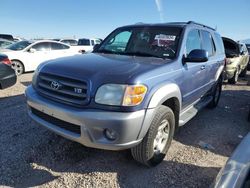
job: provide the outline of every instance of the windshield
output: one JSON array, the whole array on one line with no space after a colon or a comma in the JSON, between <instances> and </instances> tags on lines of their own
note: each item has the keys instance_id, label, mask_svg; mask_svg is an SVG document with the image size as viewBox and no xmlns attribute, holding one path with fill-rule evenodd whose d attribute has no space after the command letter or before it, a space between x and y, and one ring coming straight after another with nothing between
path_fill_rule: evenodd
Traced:
<instances>
[{"instance_id":1,"label":"windshield","mask_svg":"<svg viewBox=\"0 0 250 188\"><path fill-rule=\"evenodd\" d=\"M22 50L31 44L33 43L29 41L19 41L21 42L17 42L7 47L7 49L13 50L16 51Z\"/></svg>"},{"instance_id":2,"label":"windshield","mask_svg":"<svg viewBox=\"0 0 250 188\"><path fill-rule=\"evenodd\" d=\"M175 27L161 26L153 27L138 27L122 28L115 31L107 38L105 40L101 45L95 52L106 53L110 53L124 55L144 56L164 58L174 59L176 57L178 46L179 41L182 30L182 28Z\"/></svg>"}]
</instances>

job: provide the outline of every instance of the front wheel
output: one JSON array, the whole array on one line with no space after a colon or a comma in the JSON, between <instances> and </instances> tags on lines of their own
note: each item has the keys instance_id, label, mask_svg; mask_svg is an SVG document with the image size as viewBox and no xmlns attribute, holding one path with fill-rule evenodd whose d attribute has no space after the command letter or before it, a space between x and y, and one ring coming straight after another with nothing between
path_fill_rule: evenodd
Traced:
<instances>
[{"instance_id":1,"label":"front wheel","mask_svg":"<svg viewBox=\"0 0 250 188\"><path fill-rule=\"evenodd\" d=\"M173 111L168 107L161 105L157 110L155 115L152 121L149 129L147 133L140 144L130 150L134 159L140 163L145 165L148 166L155 166L163 161L164 158L170 146L171 142L173 138L175 126L175 117Z\"/></svg>"}]
</instances>

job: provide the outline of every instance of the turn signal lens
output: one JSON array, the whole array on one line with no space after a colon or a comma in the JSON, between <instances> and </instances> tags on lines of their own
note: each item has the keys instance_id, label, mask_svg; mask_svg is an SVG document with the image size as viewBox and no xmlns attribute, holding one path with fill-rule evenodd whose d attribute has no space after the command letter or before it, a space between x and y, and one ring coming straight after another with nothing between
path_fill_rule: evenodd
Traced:
<instances>
[{"instance_id":1,"label":"turn signal lens","mask_svg":"<svg viewBox=\"0 0 250 188\"><path fill-rule=\"evenodd\" d=\"M142 102L147 91L147 87L143 85L137 85L133 86L127 86L126 89L124 96L123 102L123 106L134 106L138 105Z\"/></svg>"}]
</instances>

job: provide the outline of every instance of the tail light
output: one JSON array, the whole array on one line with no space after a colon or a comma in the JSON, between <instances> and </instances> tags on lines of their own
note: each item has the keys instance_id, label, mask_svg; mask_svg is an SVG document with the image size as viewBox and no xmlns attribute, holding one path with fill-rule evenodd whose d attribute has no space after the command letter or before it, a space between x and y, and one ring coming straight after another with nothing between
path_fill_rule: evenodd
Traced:
<instances>
[{"instance_id":1,"label":"tail light","mask_svg":"<svg viewBox=\"0 0 250 188\"><path fill-rule=\"evenodd\" d=\"M11 66L11 61L7 58L6 58L2 60L2 64L3 63L7 65Z\"/></svg>"}]
</instances>

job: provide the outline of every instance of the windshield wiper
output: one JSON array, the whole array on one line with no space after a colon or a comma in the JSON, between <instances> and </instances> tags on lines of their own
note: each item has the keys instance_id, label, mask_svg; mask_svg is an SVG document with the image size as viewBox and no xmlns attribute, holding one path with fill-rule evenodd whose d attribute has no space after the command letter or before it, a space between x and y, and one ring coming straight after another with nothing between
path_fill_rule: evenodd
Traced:
<instances>
[{"instance_id":1,"label":"windshield wiper","mask_svg":"<svg viewBox=\"0 0 250 188\"><path fill-rule=\"evenodd\" d=\"M150 57L154 57L164 59L164 57L153 54L148 53L144 52L136 51L134 52L128 52L122 53L122 55L126 55L139 56Z\"/></svg>"}]
</instances>

